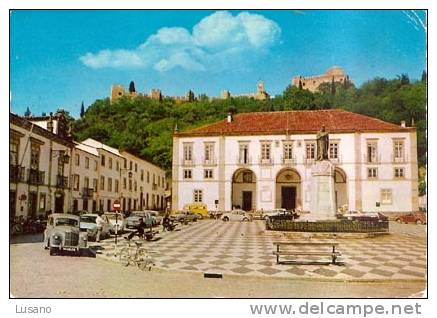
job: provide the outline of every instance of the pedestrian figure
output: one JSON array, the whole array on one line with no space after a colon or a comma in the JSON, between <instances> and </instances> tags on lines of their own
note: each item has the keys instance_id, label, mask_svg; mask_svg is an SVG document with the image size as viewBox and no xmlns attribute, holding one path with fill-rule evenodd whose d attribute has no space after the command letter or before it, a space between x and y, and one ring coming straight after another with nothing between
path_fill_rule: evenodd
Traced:
<instances>
[{"instance_id":1,"label":"pedestrian figure","mask_svg":"<svg viewBox=\"0 0 437 318\"><path fill-rule=\"evenodd\" d=\"M147 227L143 219L144 218L140 218L139 222L140 222L138 226L136 231L130 233L127 237L128 240L131 240L135 235L139 237L140 238L144 237L145 228Z\"/></svg>"},{"instance_id":2,"label":"pedestrian figure","mask_svg":"<svg viewBox=\"0 0 437 318\"><path fill-rule=\"evenodd\" d=\"M101 217L101 213L99 213L96 218L97 231L96 238L96 242L100 242L100 238L102 233L104 222L103 218Z\"/></svg>"}]
</instances>

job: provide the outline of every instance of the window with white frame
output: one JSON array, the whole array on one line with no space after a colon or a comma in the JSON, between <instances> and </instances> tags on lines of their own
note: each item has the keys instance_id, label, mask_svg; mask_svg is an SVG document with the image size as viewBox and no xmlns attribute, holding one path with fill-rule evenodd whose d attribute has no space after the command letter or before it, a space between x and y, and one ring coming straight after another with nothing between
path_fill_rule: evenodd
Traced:
<instances>
[{"instance_id":1,"label":"window with white frame","mask_svg":"<svg viewBox=\"0 0 437 318\"><path fill-rule=\"evenodd\" d=\"M367 162L372 163L376 163L377 161L377 141L368 141L367 144L367 156L366 158Z\"/></svg>"},{"instance_id":2,"label":"window with white frame","mask_svg":"<svg viewBox=\"0 0 437 318\"><path fill-rule=\"evenodd\" d=\"M368 168L367 171L367 176L369 179L373 179L377 178L378 174L378 172L377 168L373 167L374 168Z\"/></svg>"},{"instance_id":3,"label":"window with white frame","mask_svg":"<svg viewBox=\"0 0 437 318\"><path fill-rule=\"evenodd\" d=\"M394 170L394 177L397 178L404 178L405 176L405 172L403 167L395 167Z\"/></svg>"},{"instance_id":4,"label":"window with white frame","mask_svg":"<svg viewBox=\"0 0 437 318\"><path fill-rule=\"evenodd\" d=\"M205 143L204 146L204 155L205 163L213 163L214 159L214 143Z\"/></svg>"},{"instance_id":5,"label":"window with white frame","mask_svg":"<svg viewBox=\"0 0 437 318\"><path fill-rule=\"evenodd\" d=\"M203 202L203 191L198 189L195 189L193 192L193 202Z\"/></svg>"},{"instance_id":6,"label":"window with white frame","mask_svg":"<svg viewBox=\"0 0 437 318\"><path fill-rule=\"evenodd\" d=\"M109 157L108 162L108 168L111 169L112 169L112 159L113 158Z\"/></svg>"},{"instance_id":7,"label":"window with white frame","mask_svg":"<svg viewBox=\"0 0 437 318\"><path fill-rule=\"evenodd\" d=\"M111 192L112 192L112 178L108 178L108 191Z\"/></svg>"},{"instance_id":8,"label":"window with white frame","mask_svg":"<svg viewBox=\"0 0 437 318\"><path fill-rule=\"evenodd\" d=\"M88 169L89 169L89 157L85 157L85 168Z\"/></svg>"},{"instance_id":9,"label":"window with white frame","mask_svg":"<svg viewBox=\"0 0 437 318\"><path fill-rule=\"evenodd\" d=\"M100 190L105 190L105 178L106 177L102 176L100 178Z\"/></svg>"},{"instance_id":10,"label":"window with white frame","mask_svg":"<svg viewBox=\"0 0 437 318\"><path fill-rule=\"evenodd\" d=\"M78 178L80 178L78 174L75 174L73 177L73 189L77 191L78 189L79 191L80 183L79 185L80 179Z\"/></svg>"},{"instance_id":11,"label":"window with white frame","mask_svg":"<svg viewBox=\"0 0 437 318\"><path fill-rule=\"evenodd\" d=\"M392 204L392 189L381 189L381 204L388 205Z\"/></svg>"},{"instance_id":12,"label":"window with white frame","mask_svg":"<svg viewBox=\"0 0 437 318\"><path fill-rule=\"evenodd\" d=\"M332 159L338 159L338 142L330 142L329 145L329 158Z\"/></svg>"},{"instance_id":13,"label":"window with white frame","mask_svg":"<svg viewBox=\"0 0 437 318\"><path fill-rule=\"evenodd\" d=\"M184 169L183 171L183 175L184 179L192 179L192 170L190 169Z\"/></svg>"},{"instance_id":14,"label":"window with white frame","mask_svg":"<svg viewBox=\"0 0 437 318\"><path fill-rule=\"evenodd\" d=\"M87 188L88 190L89 186L89 179L90 178L86 177L84 179L84 188Z\"/></svg>"},{"instance_id":15,"label":"window with white frame","mask_svg":"<svg viewBox=\"0 0 437 318\"><path fill-rule=\"evenodd\" d=\"M269 142L262 142L261 145L261 159L264 160L270 160L271 156L271 143Z\"/></svg>"},{"instance_id":16,"label":"window with white frame","mask_svg":"<svg viewBox=\"0 0 437 318\"><path fill-rule=\"evenodd\" d=\"M395 140L393 141L394 153L394 158L397 159L403 159L404 157L404 141L402 140Z\"/></svg>"},{"instance_id":17,"label":"window with white frame","mask_svg":"<svg viewBox=\"0 0 437 318\"><path fill-rule=\"evenodd\" d=\"M98 181L95 177L93 180L93 188L94 192L97 192L98 186Z\"/></svg>"},{"instance_id":18,"label":"window with white frame","mask_svg":"<svg viewBox=\"0 0 437 318\"><path fill-rule=\"evenodd\" d=\"M204 178L207 179L212 179L213 177L213 169L205 169L204 172Z\"/></svg>"},{"instance_id":19,"label":"window with white frame","mask_svg":"<svg viewBox=\"0 0 437 318\"><path fill-rule=\"evenodd\" d=\"M75 165L78 166L80 165L80 156L81 155L77 154L75 156Z\"/></svg>"},{"instance_id":20,"label":"window with white frame","mask_svg":"<svg viewBox=\"0 0 437 318\"><path fill-rule=\"evenodd\" d=\"M119 180L115 179L115 192L118 193L119 191Z\"/></svg>"},{"instance_id":21,"label":"window with white frame","mask_svg":"<svg viewBox=\"0 0 437 318\"><path fill-rule=\"evenodd\" d=\"M309 142L311 143L306 143L306 159L315 159L315 152L316 146L314 142Z\"/></svg>"},{"instance_id":22,"label":"window with white frame","mask_svg":"<svg viewBox=\"0 0 437 318\"><path fill-rule=\"evenodd\" d=\"M184 160L187 161L192 161L193 150L193 146L190 142L190 144L184 144L183 148L184 154Z\"/></svg>"},{"instance_id":23,"label":"window with white frame","mask_svg":"<svg viewBox=\"0 0 437 318\"><path fill-rule=\"evenodd\" d=\"M239 146L239 163L243 163L245 164L249 163L249 145L246 143L240 143Z\"/></svg>"},{"instance_id":24,"label":"window with white frame","mask_svg":"<svg viewBox=\"0 0 437 318\"><path fill-rule=\"evenodd\" d=\"M284 142L283 145L283 157L285 160L289 160L293 159L293 147L292 142Z\"/></svg>"}]
</instances>

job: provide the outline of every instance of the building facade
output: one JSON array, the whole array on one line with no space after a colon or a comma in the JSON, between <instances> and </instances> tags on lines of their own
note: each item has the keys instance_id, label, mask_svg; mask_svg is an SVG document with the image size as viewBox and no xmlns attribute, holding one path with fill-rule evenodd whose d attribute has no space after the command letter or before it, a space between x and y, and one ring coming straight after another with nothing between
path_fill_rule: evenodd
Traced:
<instances>
[{"instance_id":1,"label":"building facade","mask_svg":"<svg viewBox=\"0 0 437 318\"><path fill-rule=\"evenodd\" d=\"M54 212L81 212L112 211L114 200L121 201L123 211L150 209L162 209L166 208L165 195L167 184L164 170L142 159L109 146L90 138L78 143L68 137L68 128L63 119L53 124L55 116L37 117L33 123L33 117L24 118L10 113L10 216L34 217Z\"/></svg>"},{"instance_id":2,"label":"building facade","mask_svg":"<svg viewBox=\"0 0 437 318\"><path fill-rule=\"evenodd\" d=\"M173 143L172 210L182 209L185 204L193 202L202 202L208 205L209 210L230 210L236 207L246 210L254 210L279 208L311 210L311 170L315 160L317 131L324 125L329 133L329 159L335 166L335 198L337 207L347 206L349 210L388 212L418 211L418 181L416 128L396 125L365 116L341 110L321 110L317 111L296 111L240 114L232 118L185 132L175 132Z\"/></svg>"},{"instance_id":3,"label":"building facade","mask_svg":"<svg viewBox=\"0 0 437 318\"><path fill-rule=\"evenodd\" d=\"M45 215L47 211L56 212L68 212L71 199L69 188L71 169L71 157L73 146L73 141L61 137L21 117L10 113L10 191L9 195L10 217L25 216L37 217L41 215Z\"/></svg>"}]
</instances>

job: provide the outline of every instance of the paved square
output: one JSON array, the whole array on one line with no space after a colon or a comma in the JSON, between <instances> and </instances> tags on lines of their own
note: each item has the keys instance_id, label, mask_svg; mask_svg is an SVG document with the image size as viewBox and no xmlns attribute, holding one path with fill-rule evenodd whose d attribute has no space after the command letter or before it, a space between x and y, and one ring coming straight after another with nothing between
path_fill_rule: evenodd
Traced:
<instances>
[{"instance_id":1,"label":"paved square","mask_svg":"<svg viewBox=\"0 0 437 318\"><path fill-rule=\"evenodd\" d=\"M273 242L279 239L266 233L264 221L242 222L223 222L219 220L203 220L186 226L181 226L178 231L168 232L160 232L158 240L145 242L145 245L155 252L154 257L156 266L173 270L183 270L204 272L215 271L223 274L242 275L258 275L270 277L310 278L353 280L388 280L404 279L421 280L426 278L426 235L424 226L390 224L394 229L393 234L369 238L336 238L342 255L339 259L342 265L314 264L314 261L325 261L325 259L308 257L292 259L295 261L301 261L312 265L296 264L276 264L276 258L273 254ZM114 238L100 242L99 256L114 260ZM119 248L126 246L127 242L122 237L119 241ZM414 227L411 232L408 226Z\"/></svg>"}]
</instances>

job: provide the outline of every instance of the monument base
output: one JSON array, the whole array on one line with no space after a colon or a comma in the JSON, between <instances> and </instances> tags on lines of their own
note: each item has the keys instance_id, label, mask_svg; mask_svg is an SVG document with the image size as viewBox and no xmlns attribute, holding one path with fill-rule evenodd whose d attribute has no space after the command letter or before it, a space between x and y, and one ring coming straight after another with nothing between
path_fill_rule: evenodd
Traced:
<instances>
[{"instance_id":1,"label":"monument base","mask_svg":"<svg viewBox=\"0 0 437 318\"><path fill-rule=\"evenodd\" d=\"M311 206L310 213L305 216L305 220L311 221L326 220L336 220L336 214L335 193L334 184L334 165L328 160L324 160L322 161L316 161L312 168Z\"/></svg>"}]
</instances>

